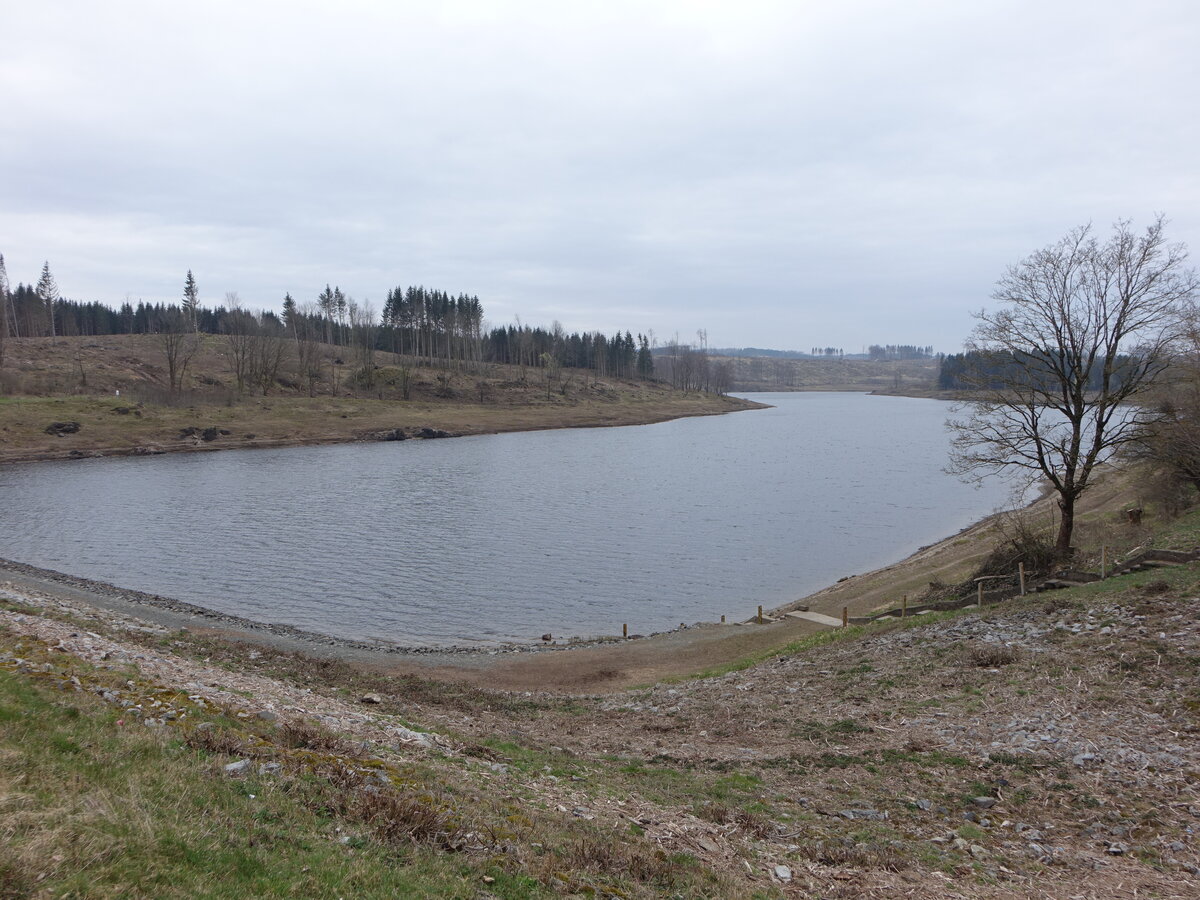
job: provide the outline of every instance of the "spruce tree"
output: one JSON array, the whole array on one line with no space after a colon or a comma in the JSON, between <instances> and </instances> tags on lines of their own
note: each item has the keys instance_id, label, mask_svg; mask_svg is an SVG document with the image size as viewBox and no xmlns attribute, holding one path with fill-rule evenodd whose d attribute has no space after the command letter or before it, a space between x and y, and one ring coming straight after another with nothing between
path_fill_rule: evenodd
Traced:
<instances>
[{"instance_id":1,"label":"spruce tree","mask_svg":"<svg viewBox=\"0 0 1200 900\"><path fill-rule=\"evenodd\" d=\"M290 293L286 293L282 305L284 324L288 330L292 331L294 337L297 337L296 319L297 313L297 305L294 299L290 295Z\"/></svg>"},{"instance_id":2,"label":"spruce tree","mask_svg":"<svg viewBox=\"0 0 1200 900\"><path fill-rule=\"evenodd\" d=\"M186 276L182 305L184 312L193 331L198 331L198 287L190 268Z\"/></svg>"},{"instance_id":3,"label":"spruce tree","mask_svg":"<svg viewBox=\"0 0 1200 900\"><path fill-rule=\"evenodd\" d=\"M48 261L46 261L36 288L36 293L40 301L45 304L48 312L50 336L56 338L55 319L55 311L54 307L59 298L59 290L49 268Z\"/></svg>"}]
</instances>

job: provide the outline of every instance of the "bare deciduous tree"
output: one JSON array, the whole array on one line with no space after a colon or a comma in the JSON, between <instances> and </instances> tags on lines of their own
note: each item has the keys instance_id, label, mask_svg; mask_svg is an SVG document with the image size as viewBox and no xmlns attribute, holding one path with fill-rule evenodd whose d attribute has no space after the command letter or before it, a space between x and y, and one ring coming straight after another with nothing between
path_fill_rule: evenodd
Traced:
<instances>
[{"instance_id":1,"label":"bare deciduous tree","mask_svg":"<svg viewBox=\"0 0 1200 900\"><path fill-rule=\"evenodd\" d=\"M300 307L296 322L296 342L298 369L301 377L305 380L310 398L315 396L317 384L321 377L321 333L322 321L318 314L320 310L311 303L305 303Z\"/></svg>"},{"instance_id":2,"label":"bare deciduous tree","mask_svg":"<svg viewBox=\"0 0 1200 900\"><path fill-rule=\"evenodd\" d=\"M186 316L177 308L169 307L160 318L157 324L161 348L167 364L171 394L178 395L181 391L184 377L191 360L199 348L199 339Z\"/></svg>"},{"instance_id":3,"label":"bare deciduous tree","mask_svg":"<svg viewBox=\"0 0 1200 900\"><path fill-rule=\"evenodd\" d=\"M251 374L255 336L259 327L255 317L241 306L241 302L237 292L226 292L225 299L227 310L221 321L221 328L225 334L227 349L235 378L237 391L239 396L243 393L247 382L251 380Z\"/></svg>"},{"instance_id":4,"label":"bare deciduous tree","mask_svg":"<svg viewBox=\"0 0 1200 900\"><path fill-rule=\"evenodd\" d=\"M1196 272L1186 267L1187 248L1167 243L1161 215L1139 236L1126 220L1116 223L1109 239L1101 244L1089 226L1080 227L1006 271L992 297L1002 305L995 311L982 310L967 349L979 354L977 370L968 374L976 396L956 411L967 415L949 422L953 431L952 470L972 477L1017 470L1048 481L1056 493L1061 516L1055 551L1063 558L1069 556L1077 500L1090 486L1096 465L1130 441L1156 412L1136 403L1164 372L1182 325L1182 313L1192 305L1197 286Z\"/></svg>"}]
</instances>

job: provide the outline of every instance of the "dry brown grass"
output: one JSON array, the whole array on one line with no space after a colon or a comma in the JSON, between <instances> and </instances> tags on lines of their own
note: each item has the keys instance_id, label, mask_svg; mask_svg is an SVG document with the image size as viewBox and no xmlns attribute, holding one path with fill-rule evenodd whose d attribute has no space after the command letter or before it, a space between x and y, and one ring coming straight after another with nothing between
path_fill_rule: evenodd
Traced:
<instances>
[{"instance_id":1,"label":"dry brown grass","mask_svg":"<svg viewBox=\"0 0 1200 900\"><path fill-rule=\"evenodd\" d=\"M1021 659L1021 651L1015 647L993 644L973 644L963 648L960 657L964 666L983 668L997 668L1015 663Z\"/></svg>"},{"instance_id":2,"label":"dry brown grass","mask_svg":"<svg viewBox=\"0 0 1200 900\"><path fill-rule=\"evenodd\" d=\"M266 447L378 439L377 434L403 428L409 434L425 429L452 434L473 434L566 427L639 424L692 415L715 414L753 406L734 399L676 392L658 383L591 378L574 372L565 391L546 392L535 371L493 365L481 373L414 368L411 399L404 400L398 388L384 384L370 391L349 389L345 380L323 384L315 398L296 387L279 386L267 397L235 394L230 385L220 339L207 335L184 392L175 398L166 391L159 353L153 336L109 336L102 338L26 339L17 342L6 369L6 389L0 389L0 461L66 457L72 454L128 453L140 448L165 451ZM79 422L79 432L58 436L45 433L52 422ZM77 368L76 353L89 373L85 384L61 376ZM216 438L206 442L196 433L215 428ZM393 365L391 354L380 354L380 366Z\"/></svg>"}]
</instances>

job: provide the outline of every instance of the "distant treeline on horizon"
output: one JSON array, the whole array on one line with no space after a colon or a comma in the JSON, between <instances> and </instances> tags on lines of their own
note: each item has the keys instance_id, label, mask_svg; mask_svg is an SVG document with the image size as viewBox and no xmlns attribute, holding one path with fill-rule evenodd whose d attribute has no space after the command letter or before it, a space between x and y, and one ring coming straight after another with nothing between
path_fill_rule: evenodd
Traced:
<instances>
[{"instance_id":1,"label":"distant treeline on horizon","mask_svg":"<svg viewBox=\"0 0 1200 900\"><path fill-rule=\"evenodd\" d=\"M709 350L710 355L728 357L773 358L786 359L827 359L831 358L846 359L895 360L930 359L934 357L933 346L901 345L893 344L883 345L871 344L865 353L847 354L842 348L826 347L813 347L810 351L784 350L777 350L753 347L737 348L715 348Z\"/></svg>"}]
</instances>

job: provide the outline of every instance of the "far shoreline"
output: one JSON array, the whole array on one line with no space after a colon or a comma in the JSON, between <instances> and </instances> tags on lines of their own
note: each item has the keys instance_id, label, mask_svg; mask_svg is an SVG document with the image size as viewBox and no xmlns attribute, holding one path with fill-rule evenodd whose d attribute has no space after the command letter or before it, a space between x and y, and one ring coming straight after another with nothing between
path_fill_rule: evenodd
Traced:
<instances>
[{"instance_id":1,"label":"far shoreline","mask_svg":"<svg viewBox=\"0 0 1200 900\"><path fill-rule=\"evenodd\" d=\"M771 408L766 404L730 395L681 394L671 402L624 406L615 412L599 407L556 409L512 407L486 411L493 414L489 420L473 421L470 406L403 405L360 398L344 398L342 405L355 409L378 406L370 422L355 421L344 426L330 414L318 424L334 433L309 433L272 437L245 431L240 435L214 425L208 427L218 433L213 439L202 436L200 427L190 426L194 433L183 437L136 440L122 445L100 444L89 438L85 429L58 438L58 443L23 449L5 449L0 441L0 465L99 458L213 452L236 449L281 449L295 447L437 439L507 433L648 425L681 419ZM221 419L222 407L215 406L202 412L191 406L192 418L202 422ZM112 398L90 398L103 408L128 409ZM21 402L51 404L63 398L21 398Z\"/></svg>"}]
</instances>

